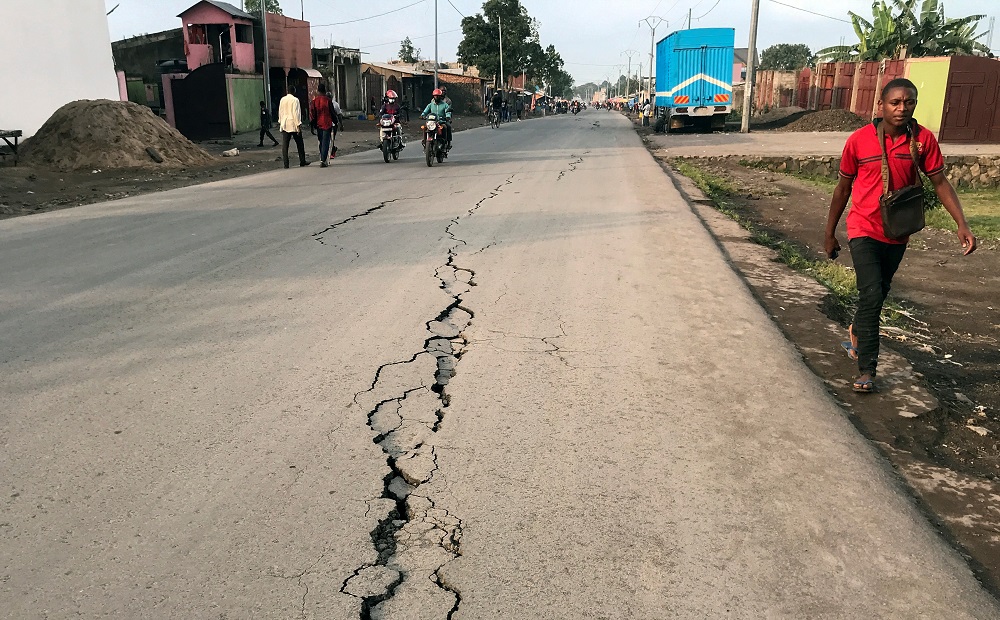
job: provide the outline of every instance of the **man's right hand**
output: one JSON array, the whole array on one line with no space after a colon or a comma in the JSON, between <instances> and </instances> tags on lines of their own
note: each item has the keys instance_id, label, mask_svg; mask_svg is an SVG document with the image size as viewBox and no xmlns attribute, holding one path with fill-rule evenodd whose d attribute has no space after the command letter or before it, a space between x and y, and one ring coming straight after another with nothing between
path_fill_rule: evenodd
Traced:
<instances>
[{"instance_id":1,"label":"man's right hand","mask_svg":"<svg viewBox=\"0 0 1000 620\"><path fill-rule=\"evenodd\" d=\"M836 259L841 249L841 246L835 235L833 236L828 236L825 241L825 246L824 248L827 256L832 260Z\"/></svg>"}]
</instances>

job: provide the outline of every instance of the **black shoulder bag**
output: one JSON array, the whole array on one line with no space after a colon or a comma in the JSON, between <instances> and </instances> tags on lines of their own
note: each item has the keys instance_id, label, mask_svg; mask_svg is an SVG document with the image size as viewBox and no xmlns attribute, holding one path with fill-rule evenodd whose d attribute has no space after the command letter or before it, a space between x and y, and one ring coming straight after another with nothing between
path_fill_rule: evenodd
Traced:
<instances>
[{"instance_id":1,"label":"black shoulder bag","mask_svg":"<svg viewBox=\"0 0 1000 620\"><path fill-rule=\"evenodd\" d=\"M884 123L878 123L877 133L882 152L882 169L883 193L879 200L884 233L888 238L898 240L924 229L925 225L923 187L921 181L918 159L917 136L916 122L907 127L912 161L916 175L916 184L903 187L895 191L890 191L890 171L885 143Z\"/></svg>"}]
</instances>

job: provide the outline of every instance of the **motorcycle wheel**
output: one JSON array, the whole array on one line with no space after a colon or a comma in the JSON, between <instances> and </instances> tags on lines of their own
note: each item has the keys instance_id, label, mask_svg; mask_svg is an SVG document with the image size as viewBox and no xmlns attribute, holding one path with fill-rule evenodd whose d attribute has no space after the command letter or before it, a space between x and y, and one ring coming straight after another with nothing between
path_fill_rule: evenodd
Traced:
<instances>
[{"instance_id":1,"label":"motorcycle wheel","mask_svg":"<svg viewBox=\"0 0 1000 620\"><path fill-rule=\"evenodd\" d=\"M444 159L444 146L438 145L435 150L436 158L438 163L442 163Z\"/></svg>"},{"instance_id":2,"label":"motorcycle wheel","mask_svg":"<svg viewBox=\"0 0 1000 620\"><path fill-rule=\"evenodd\" d=\"M381 145L382 155L383 153L383 158L385 163L389 163L390 159L390 149L387 141L383 141Z\"/></svg>"},{"instance_id":3,"label":"motorcycle wheel","mask_svg":"<svg viewBox=\"0 0 1000 620\"><path fill-rule=\"evenodd\" d=\"M425 146L425 156L426 164L429 168L433 166L434 154L434 145L432 141L428 141Z\"/></svg>"},{"instance_id":4,"label":"motorcycle wheel","mask_svg":"<svg viewBox=\"0 0 1000 620\"><path fill-rule=\"evenodd\" d=\"M394 150L393 152L392 150L392 158L394 161L399 159L399 152L398 150Z\"/></svg>"}]
</instances>

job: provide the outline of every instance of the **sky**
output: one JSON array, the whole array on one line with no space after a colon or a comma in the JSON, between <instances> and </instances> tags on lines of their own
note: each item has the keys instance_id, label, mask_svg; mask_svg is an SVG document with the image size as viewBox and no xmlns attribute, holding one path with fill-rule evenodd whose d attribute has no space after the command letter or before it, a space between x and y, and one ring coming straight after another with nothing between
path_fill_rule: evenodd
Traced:
<instances>
[{"instance_id":1,"label":"sky","mask_svg":"<svg viewBox=\"0 0 1000 620\"><path fill-rule=\"evenodd\" d=\"M520 0L529 13L539 21L541 45L555 45L578 84L613 79L627 70L627 50L634 50L632 71L640 58L648 73L651 30L641 20L654 15L667 21L656 29L656 40L686 25L690 9L693 27L734 27L737 47L748 46L751 0ZM375 3L352 0L279 0L285 15L304 18L312 23L311 33L316 47L334 44L362 49L366 61L383 61L396 57L401 39L409 36L424 58L434 58L435 0L385 0ZM871 16L871 0L760 0L758 50L777 43L804 43L814 51L828 46L857 41L847 13L851 10L865 17ZM108 11L119 5L108 17L112 40L180 27L177 14L195 4L197 0L105 0ZM454 61L462 35L460 27L462 16L480 12L483 0L437 0L440 61ZM1000 19L1000 0L944 0L947 18L982 13ZM991 46L1000 54L1000 34L996 35ZM988 17L981 24L981 31L988 30ZM240 0L229 0L232 5L240 6Z\"/></svg>"}]
</instances>

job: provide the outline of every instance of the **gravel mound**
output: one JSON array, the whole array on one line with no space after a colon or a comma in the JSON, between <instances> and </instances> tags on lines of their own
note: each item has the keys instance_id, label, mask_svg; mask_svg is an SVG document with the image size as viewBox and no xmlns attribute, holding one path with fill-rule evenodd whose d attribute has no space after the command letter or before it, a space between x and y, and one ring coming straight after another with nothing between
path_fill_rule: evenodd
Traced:
<instances>
[{"instance_id":1,"label":"gravel mound","mask_svg":"<svg viewBox=\"0 0 1000 620\"><path fill-rule=\"evenodd\" d=\"M46 122L34 136L24 142L21 158L30 165L65 171L85 169L152 168L180 168L210 164L216 160L154 114L148 107L130 102L103 100L80 100L63 105ZM151 146L163 160L158 164L147 150Z\"/></svg>"},{"instance_id":2,"label":"gravel mound","mask_svg":"<svg viewBox=\"0 0 1000 620\"><path fill-rule=\"evenodd\" d=\"M846 110L825 110L806 113L801 117L779 129L779 131L794 132L835 132L854 131L866 125L869 121Z\"/></svg>"}]
</instances>

